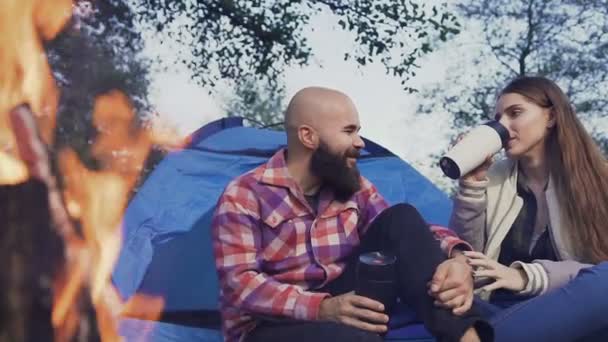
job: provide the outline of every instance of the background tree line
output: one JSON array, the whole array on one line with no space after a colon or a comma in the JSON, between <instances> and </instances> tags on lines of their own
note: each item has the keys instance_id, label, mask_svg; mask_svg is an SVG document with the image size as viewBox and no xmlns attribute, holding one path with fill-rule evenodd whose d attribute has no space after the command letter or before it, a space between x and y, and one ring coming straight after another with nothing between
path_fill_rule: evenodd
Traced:
<instances>
[{"instance_id":1,"label":"background tree line","mask_svg":"<svg viewBox=\"0 0 608 342\"><path fill-rule=\"evenodd\" d=\"M308 1L280 0L221 0L170 2L155 0L114 0L89 2L80 0L77 5L86 13L46 48L62 92L57 134L57 144L74 146L87 161L87 148L96 134L91 127L91 112L94 96L115 88L122 90L133 100L142 124L152 115L149 98L150 74L158 62L142 57L144 31L163 32L171 26L170 38L187 45L193 58L183 60L193 72L194 80L211 91L219 81L227 81L233 88L228 93L218 94L226 114L244 116L251 125L281 129L282 114L286 104L286 91L283 76L286 67L309 65L314 54L304 33L312 17L321 13L332 13L340 29L351 34L356 46L343 57L361 66L380 62L388 74L401 80L405 94L416 93L419 104L417 111L420 115L440 112L457 133L492 117L495 94L507 81L519 75L544 75L557 81L570 96L577 111L604 150L608 150L608 133L594 128L594 123L603 122L607 96L608 7L605 0L487 0L477 1L461 0L451 5L428 6L422 1L363 0L350 2L338 0ZM446 76L441 82L413 90L408 81L414 77L423 57L434 49L439 53L450 53ZM150 166L162 157L162 153L152 158Z\"/></svg>"}]
</instances>

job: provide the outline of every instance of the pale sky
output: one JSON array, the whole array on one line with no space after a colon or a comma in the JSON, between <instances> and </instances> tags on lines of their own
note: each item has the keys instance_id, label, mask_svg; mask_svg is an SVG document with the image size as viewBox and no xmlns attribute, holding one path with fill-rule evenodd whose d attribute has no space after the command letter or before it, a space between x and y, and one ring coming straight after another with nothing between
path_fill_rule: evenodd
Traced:
<instances>
[{"instance_id":1,"label":"pale sky","mask_svg":"<svg viewBox=\"0 0 608 342\"><path fill-rule=\"evenodd\" d=\"M336 29L336 19L330 14L324 13L312 19L307 34L314 56L309 66L302 68L288 68L285 73L288 100L298 89L313 85L329 87L343 91L353 99L358 108L362 125L362 135L384 146L411 164L441 187L451 183L428 156L441 152L447 145L453 134L450 127L451 118L443 113L434 113L430 115L416 115L416 97L402 90L399 79L386 74L383 66L379 62L359 69L354 62L343 60L344 52L351 51L354 43L349 34ZM167 65L171 65L170 71L154 73L150 98L157 111L175 125L184 136L205 124L223 116L219 103L209 96L207 90L200 87L191 79L191 71L179 62L179 58L191 58L188 47L181 46L171 39L164 39L161 45L158 33L147 37L146 55L160 58ZM467 28L450 43L451 48L439 50L417 61L422 68L416 71L417 76L408 84L416 88L428 83L440 81L445 77L447 61L462 60L478 51L475 42L481 35L475 28ZM600 124L608 128L608 119L602 118ZM461 81L467 82L467 75L463 73Z\"/></svg>"},{"instance_id":2,"label":"pale sky","mask_svg":"<svg viewBox=\"0 0 608 342\"><path fill-rule=\"evenodd\" d=\"M353 42L346 33L334 29L336 25L335 18L330 15L322 14L312 19L310 27L316 28L308 32L307 37L314 53L314 57L309 66L302 68L288 68L285 73L288 99L298 90L304 87L314 85L334 88L342 91L350 96L358 107L362 129L362 135L384 146L419 168L422 173L436 178L438 174L428 167L428 154L440 152L447 142L447 137L450 133L450 124L446 116L437 115L423 116L415 116L415 97L409 94L402 89L399 79L386 74L384 67L379 63L360 68L353 62L343 60L344 52L351 50ZM169 71L154 73L150 98L157 111L175 125L182 134L187 134L207 123L223 116L219 103L209 96L207 90L200 87L191 79L191 71L185 66L179 63L175 53L177 51L188 56L187 48L167 39L161 44L156 34L147 38L146 54L155 57L160 56L164 63L173 64ZM441 79L444 69L442 61L445 57L432 55L419 62L423 68L417 71L418 76L409 83L415 86Z\"/></svg>"}]
</instances>

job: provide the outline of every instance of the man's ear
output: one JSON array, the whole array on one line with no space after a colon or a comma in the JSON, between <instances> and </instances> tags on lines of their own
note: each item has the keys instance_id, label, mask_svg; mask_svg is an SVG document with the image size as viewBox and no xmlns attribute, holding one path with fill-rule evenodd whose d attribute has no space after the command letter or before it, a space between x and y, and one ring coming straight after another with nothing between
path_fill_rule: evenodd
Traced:
<instances>
[{"instance_id":1,"label":"man's ear","mask_svg":"<svg viewBox=\"0 0 608 342\"><path fill-rule=\"evenodd\" d=\"M318 143L319 139L318 134L315 129L310 126L306 125L302 125L298 127L298 137L302 145L310 149L315 149L318 147Z\"/></svg>"}]
</instances>

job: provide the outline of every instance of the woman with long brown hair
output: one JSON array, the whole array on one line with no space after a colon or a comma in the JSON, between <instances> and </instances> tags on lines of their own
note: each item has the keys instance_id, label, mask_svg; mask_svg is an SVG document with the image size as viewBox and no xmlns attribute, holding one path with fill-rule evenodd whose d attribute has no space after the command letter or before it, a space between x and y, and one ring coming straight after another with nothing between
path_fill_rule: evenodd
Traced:
<instances>
[{"instance_id":1,"label":"woman with long brown hair","mask_svg":"<svg viewBox=\"0 0 608 342\"><path fill-rule=\"evenodd\" d=\"M608 260L608 165L606 159L576 116L567 96L554 82L542 77L521 77L512 81L500 92L496 105L496 119L509 130L510 138L505 148L506 158L494 163L491 159L461 179L454 203L450 226L478 252L465 252L471 265L475 267L474 277L485 285L480 287L480 296L504 307L534 297L540 300L529 300L530 304L543 305L546 310L560 310L554 304L573 293L580 294L579 301L593 301L593 295L597 293L608 295L608 263L601 263ZM498 323L495 327L497 339L506 340L523 336L539 338L550 336L584 336L592 332L581 327L579 320L577 328L569 328L572 335L562 334L559 326L548 335L539 329L537 334L519 335L515 332L505 332ZM601 321L587 327L591 329L608 328L608 322ZM520 312L521 316L530 320L535 318ZM584 303L592 311L594 303ZM536 296L548 294L549 298L541 299ZM597 316L597 312L581 310ZM556 290L569 291L563 294Z\"/></svg>"}]
</instances>

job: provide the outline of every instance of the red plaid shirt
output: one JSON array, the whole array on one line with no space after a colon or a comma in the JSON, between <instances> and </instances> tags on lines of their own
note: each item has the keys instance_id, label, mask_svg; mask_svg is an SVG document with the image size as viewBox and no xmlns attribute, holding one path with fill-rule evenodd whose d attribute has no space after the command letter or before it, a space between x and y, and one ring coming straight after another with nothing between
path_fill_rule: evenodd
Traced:
<instances>
[{"instance_id":1,"label":"red plaid shirt","mask_svg":"<svg viewBox=\"0 0 608 342\"><path fill-rule=\"evenodd\" d=\"M222 314L224 335L227 342L237 341L255 326L257 322L255 315L285 316L297 319L316 320L321 301L330 294L308 291L320 287L337 278L345 268L345 260L359 244L360 239L373 219L389 205L367 179L361 177L361 189L346 204L333 200L331 191L325 190L321 191L317 212L312 209L300 188L290 176L286 166L283 149L274 155L266 164L237 178L228 185L218 203L212 225L214 250L220 285L220 307ZM447 254L456 245L465 243L449 230L441 227L431 227Z\"/></svg>"}]
</instances>

